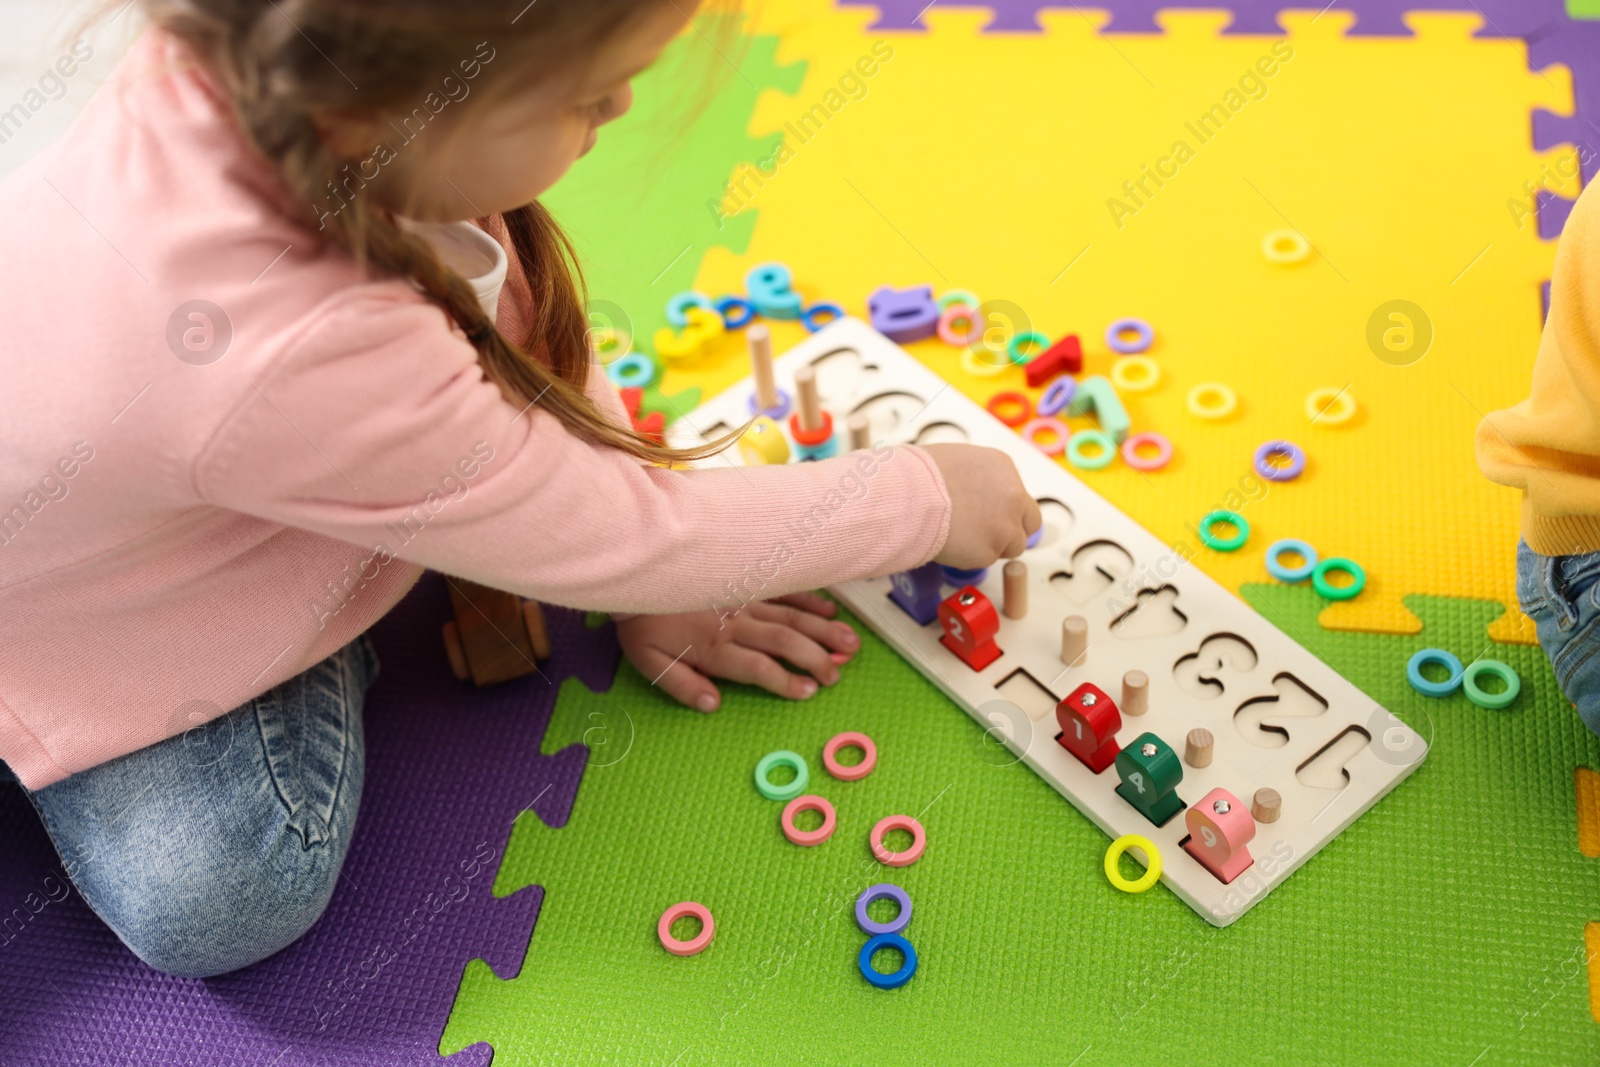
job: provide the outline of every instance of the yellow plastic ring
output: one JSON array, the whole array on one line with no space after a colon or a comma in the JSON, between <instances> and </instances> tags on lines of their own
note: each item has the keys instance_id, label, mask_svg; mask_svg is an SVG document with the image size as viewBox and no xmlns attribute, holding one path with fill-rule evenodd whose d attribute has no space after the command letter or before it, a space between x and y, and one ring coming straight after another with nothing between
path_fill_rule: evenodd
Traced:
<instances>
[{"instance_id":1,"label":"yellow plastic ring","mask_svg":"<svg viewBox=\"0 0 1600 1067\"><path fill-rule=\"evenodd\" d=\"M1186 405L1190 414L1198 418L1213 420L1223 419L1230 415L1237 409L1238 401L1237 393L1230 387L1221 383L1209 382L1195 385L1187 394Z\"/></svg>"},{"instance_id":2,"label":"yellow plastic ring","mask_svg":"<svg viewBox=\"0 0 1600 1067\"><path fill-rule=\"evenodd\" d=\"M1349 422L1357 410L1357 403L1347 387L1342 389L1323 387L1312 391L1306 398L1305 407L1306 416L1311 422L1332 426L1337 426Z\"/></svg>"},{"instance_id":3,"label":"yellow plastic ring","mask_svg":"<svg viewBox=\"0 0 1600 1067\"><path fill-rule=\"evenodd\" d=\"M1153 358L1142 356L1125 356L1117 359L1111 366L1109 377L1112 382L1120 391L1132 393L1142 393L1152 391L1161 381L1160 365Z\"/></svg>"},{"instance_id":4,"label":"yellow plastic ring","mask_svg":"<svg viewBox=\"0 0 1600 1067\"><path fill-rule=\"evenodd\" d=\"M591 347L596 357L602 365L609 365L632 351L632 340L627 332L611 327L596 327L589 331Z\"/></svg>"},{"instance_id":5,"label":"yellow plastic ring","mask_svg":"<svg viewBox=\"0 0 1600 1067\"><path fill-rule=\"evenodd\" d=\"M1286 229L1270 232L1263 238L1262 249L1263 255L1270 261L1278 264L1289 265L1296 264L1304 261L1310 256L1312 249L1310 242L1296 230Z\"/></svg>"},{"instance_id":6,"label":"yellow plastic ring","mask_svg":"<svg viewBox=\"0 0 1600 1067\"><path fill-rule=\"evenodd\" d=\"M777 423L769 417L763 416L754 420L738 440L738 447L746 465L781 465L788 462L790 455L789 445Z\"/></svg>"},{"instance_id":7,"label":"yellow plastic ring","mask_svg":"<svg viewBox=\"0 0 1600 1067\"><path fill-rule=\"evenodd\" d=\"M1156 884L1162 872L1161 853L1152 841L1142 835L1130 834L1116 839L1107 850L1104 862L1105 873L1112 886L1129 894L1143 893ZM1123 853L1134 846L1144 851L1147 858L1147 868L1144 874L1136 880L1130 881L1121 874L1118 863Z\"/></svg>"},{"instance_id":8,"label":"yellow plastic ring","mask_svg":"<svg viewBox=\"0 0 1600 1067\"><path fill-rule=\"evenodd\" d=\"M979 346L971 346L964 349L960 361L961 368L968 373L980 377L993 377L1003 374L1011 364L1002 352L997 354L1003 362L996 364L978 358Z\"/></svg>"}]
</instances>

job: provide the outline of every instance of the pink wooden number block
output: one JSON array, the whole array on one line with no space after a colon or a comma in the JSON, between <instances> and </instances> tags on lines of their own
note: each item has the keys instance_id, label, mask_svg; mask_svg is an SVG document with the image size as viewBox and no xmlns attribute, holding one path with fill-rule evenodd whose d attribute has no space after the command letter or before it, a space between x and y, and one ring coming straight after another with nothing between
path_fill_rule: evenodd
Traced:
<instances>
[{"instance_id":1,"label":"pink wooden number block","mask_svg":"<svg viewBox=\"0 0 1600 1067\"><path fill-rule=\"evenodd\" d=\"M1246 846L1256 835L1256 824L1248 806L1227 790L1219 787L1212 790L1187 810L1185 820L1190 836L1182 847L1223 883L1230 883L1254 862Z\"/></svg>"}]
</instances>

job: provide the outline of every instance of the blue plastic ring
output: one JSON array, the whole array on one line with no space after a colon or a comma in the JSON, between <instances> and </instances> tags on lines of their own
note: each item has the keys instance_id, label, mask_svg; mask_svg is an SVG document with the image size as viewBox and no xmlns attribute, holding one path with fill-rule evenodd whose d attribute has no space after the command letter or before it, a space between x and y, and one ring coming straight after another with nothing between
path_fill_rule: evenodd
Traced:
<instances>
[{"instance_id":1,"label":"blue plastic ring","mask_svg":"<svg viewBox=\"0 0 1600 1067\"><path fill-rule=\"evenodd\" d=\"M1042 539L1044 532L1044 527L1042 523L1039 528L1027 537L1026 546L1030 549L1036 548Z\"/></svg>"},{"instance_id":2,"label":"blue plastic ring","mask_svg":"<svg viewBox=\"0 0 1600 1067\"><path fill-rule=\"evenodd\" d=\"M1144 321L1136 318L1125 318L1113 321L1107 329L1106 338L1108 347L1119 354L1128 355L1143 353L1151 347L1154 339L1154 332L1152 327ZM1121 333L1132 331L1138 336L1132 341L1122 340Z\"/></svg>"},{"instance_id":3,"label":"blue plastic ring","mask_svg":"<svg viewBox=\"0 0 1600 1067\"><path fill-rule=\"evenodd\" d=\"M1431 648L1421 650L1414 654L1407 663L1406 674L1409 684L1418 692L1426 696L1440 698L1449 696L1462 687L1465 669L1459 658L1446 650ZM1442 682L1431 681L1422 674L1422 668L1432 663L1445 667L1449 673L1448 679Z\"/></svg>"},{"instance_id":4,"label":"blue plastic ring","mask_svg":"<svg viewBox=\"0 0 1600 1067\"><path fill-rule=\"evenodd\" d=\"M708 296L697 291L683 291L672 296L666 303L666 316L669 323L675 328L682 329L688 326L686 311L688 307L700 307L708 311L719 311Z\"/></svg>"},{"instance_id":5,"label":"blue plastic ring","mask_svg":"<svg viewBox=\"0 0 1600 1067\"><path fill-rule=\"evenodd\" d=\"M1300 476L1306 465L1306 453L1296 445L1285 440L1273 440L1265 443L1258 447L1253 456L1253 466L1260 476L1270 481L1290 481ZM1280 467L1274 465L1271 460L1274 455L1281 455L1287 458L1288 462L1286 466Z\"/></svg>"},{"instance_id":6,"label":"blue plastic ring","mask_svg":"<svg viewBox=\"0 0 1600 1067\"><path fill-rule=\"evenodd\" d=\"M1041 417L1049 417L1057 415L1068 406L1076 390L1076 380L1069 375L1064 375L1052 381L1046 388L1036 406L1036 414Z\"/></svg>"},{"instance_id":7,"label":"blue plastic ring","mask_svg":"<svg viewBox=\"0 0 1600 1067\"><path fill-rule=\"evenodd\" d=\"M640 387L648 386L655 380L657 373L657 365L649 356L636 351L622 357L607 366L606 371L612 382L619 388Z\"/></svg>"},{"instance_id":8,"label":"blue plastic ring","mask_svg":"<svg viewBox=\"0 0 1600 1067\"><path fill-rule=\"evenodd\" d=\"M830 302L818 302L805 308L800 317L803 324L809 333L816 333L831 322L844 317L845 313L844 309L838 305ZM831 314L833 318L821 323L817 323L814 318L819 313Z\"/></svg>"},{"instance_id":9,"label":"blue plastic ring","mask_svg":"<svg viewBox=\"0 0 1600 1067\"><path fill-rule=\"evenodd\" d=\"M792 408L792 398L787 392L778 388L779 402L776 406L763 412L757 412L757 399L754 393L749 396L747 406L751 417L760 414L779 422L788 417Z\"/></svg>"},{"instance_id":10,"label":"blue plastic ring","mask_svg":"<svg viewBox=\"0 0 1600 1067\"><path fill-rule=\"evenodd\" d=\"M966 569L957 568L941 565L940 569L944 579L947 583L957 587L981 584L988 572L988 568Z\"/></svg>"},{"instance_id":11,"label":"blue plastic ring","mask_svg":"<svg viewBox=\"0 0 1600 1067\"><path fill-rule=\"evenodd\" d=\"M891 883L881 883L869 887L859 896L855 906L855 913L858 924L862 930L870 935L899 934L910 921L912 910L911 900L905 890ZM894 899L899 905L899 914L888 923L876 923L868 917L868 906L877 899Z\"/></svg>"},{"instance_id":12,"label":"blue plastic ring","mask_svg":"<svg viewBox=\"0 0 1600 1067\"><path fill-rule=\"evenodd\" d=\"M893 989L904 985L914 974L917 968L917 955L912 945L902 935L890 933L877 935L869 939L863 946L858 958L859 968L864 978L871 984L880 989ZM905 958L902 967L892 974L883 974L874 969L870 963L876 951L887 947L898 948Z\"/></svg>"},{"instance_id":13,"label":"blue plastic ring","mask_svg":"<svg viewBox=\"0 0 1600 1067\"><path fill-rule=\"evenodd\" d=\"M715 301L714 308L723 318L725 328L729 330L741 329L754 319L756 312L754 304L744 298L736 296L725 296ZM736 310L743 312L740 317L734 318L730 313Z\"/></svg>"},{"instance_id":14,"label":"blue plastic ring","mask_svg":"<svg viewBox=\"0 0 1600 1067\"><path fill-rule=\"evenodd\" d=\"M1271 576L1280 581L1292 584L1302 582L1310 578L1319 562L1318 552L1308 543L1298 539L1281 539L1271 544L1267 550L1265 558L1266 568ZM1293 551L1302 556L1304 563L1298 567L1287 567L1280 562L1280 556Z\"/></svg>"}]
</instances>

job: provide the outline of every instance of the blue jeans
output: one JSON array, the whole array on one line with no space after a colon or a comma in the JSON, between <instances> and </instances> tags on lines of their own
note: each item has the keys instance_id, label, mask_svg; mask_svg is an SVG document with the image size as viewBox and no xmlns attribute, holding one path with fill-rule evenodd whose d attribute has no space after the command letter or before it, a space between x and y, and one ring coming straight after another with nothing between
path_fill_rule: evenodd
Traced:
<instances>
[{"instance_id":1,"label":"blue jeans","mask_svg":"<svg viewBox=\"0 0 1600 1067\"><path fill-rule=\"evenodd\" d=\"M1586 725L1600 735L1600 642L1600 553L1555 557L1538 555L1523 542L1518 546L1518 593L1521 609L1536 622L1538 639L1551 662L1560 689L1575 706Z\"/></svg>"},{"instance_id":2,"label":"blue jeans","mask_svg":"<svg viewBox=\"0 0 1600 1067\"><path fill-rule=\"evenodd\" d=\"M140 959L157 969L181 977L208 977L232 971L268 957L298 939L320 917L333 892L350 842L364 777L363 703L379 664L369 641L363 636L319 664L226 714L165 741L78 773L30 794L68 874L88 905Z\"/></svg>"}]
</instances>

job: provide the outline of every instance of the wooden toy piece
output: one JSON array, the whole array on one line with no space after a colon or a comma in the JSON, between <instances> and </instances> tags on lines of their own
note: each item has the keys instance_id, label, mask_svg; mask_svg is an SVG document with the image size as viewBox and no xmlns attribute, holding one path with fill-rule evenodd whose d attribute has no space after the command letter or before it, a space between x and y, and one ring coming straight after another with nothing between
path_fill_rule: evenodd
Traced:
<instances>
[{"instance_id":1,"label":"wooden toy piece","mask_svg":"<svg viewBox=\"0 0 1600 1067\"><path fill-rule=\"evenodd\" d=\"M739 451L746 465L779 465L789 462L790 448L777 423L765 416L758 416L740 438L738 444Z\"/></svg>"},{"instance_id":2,"label":"wooden toy piece","mask_svg":"<svg viewBox=\"0 0 1600 1067\"><path fill-rule=\"evenodd\" d=\"M883 285L868 297L868 308L872 326L893 341L902 344L924 339L935 334L942 312L933 298L931 286L924 286L898 290Z\"/></svg>"},{"instance_id":3,"label":"wooden toy piece","mask_svg":"<svg viewBox=\"0 0 1600 1067\"><path fill-rule=\"evenodd\" d=\"M1083 616L1072 615L1064 618L1062 624L1061 647L1061 661L1068 666L1074 666L1082 663L1086 656L1088 640L1088 622Z\"/></svg>"},{"instance_id":4,"label":"wooden toy piece","mask_svg":"<svg viewBox=\"0 0 1600 1067\"><path fill-rule=\"evenodd\" d=\"M478 687L516 678L537 671L537 660L549 657L551 651L542 610L536 602L458 578L447 579L455 618L443 625L443 641L454 675L461 680L471 679Z\"/></svg>"},{"instance_id":5,"label":"wooden toy piece","mask_svg":"<svg viewBox=\"0 0 1600 1067\"><path fill-rule=\"evenodd\" d=\"M1002 654L994 639L999 629L999 616L990 599L971 585L963 587L942 602L938 609L938 617L945 632L940 639L942 644L953 652L975 671L981 671L995 661Z\"/></svg>"},{"instance_id":6,"label":"wooden toy piece","mask_svg":"<svg viewBox=\"0 0 1600 1067\"><path fill-rule=\"evenodd\" d=\"M761 323L748 327L747 336L757 408L764 412L777 407L781 402L774 375L771 336L769 328Z\"/></svg>"},{"instance_id":7,"label":"wooden toy piece","mask_svg":"<svg viewBox=\"0 0 1600 1067\"><path fill-rule=\"evenodd\" d=\"M850 446L852 450L859 450L871 448L871 426L869 417L863 413L857 413L849 417L847 424L850 437Z\"/></svg>"},{"instance_id":8,"label":"wooden toy piece","mask_svg":"<svg viewBox=\"0 0 1600 1067\"><path fill-rule=\"evenodd\" d=\"M833 422L830 413L822 409L813 367L804 366L795 372L794 380L796 389L796 411L791 415L790 430L801 459L825 459L835 451L833 440Z\"/></svg>"},{"instance_id":9,"label":"wooden toy piece","mask_svg":"<svg viewBox=\"0 0 1600 1067\"><path fill-rule=\"evenodd\" d=\"M1122 682L1122 699L1120 709L1124 715L1142 716L1148 709L1148 690L1150 682L1149 676L1143 670L1130 670L1124 674Z\"/></svg>"},{"instance_id":10,"label":"wooden toy piece","mask_svg":"<svg viewBox=\"0 0 1600 1067\"><path fill-rule=\"evenodd\" d=\"M909 615L920 625L925 625L938 618L942 595L942 574L940 565L935 562L930 562L917 568L894 574L891 579L890 599Z\"/></svg>"},{"instance_id":11,"label":"wooden toy piece","mask_svg":"<svg viewBox=\"0 0 1600 1067\"><path fill-rule=\"evenodd\" d=\"M1154 733L1146 732L1121 749L1114 760L1121 782L1115 791L1157 826L1162 826L1186 806L1175 790L1183 778L1182 764L1175 751Z\"/></svg>"},{"instance_id":12,"label":"wooden toy piece","mask_svg":"<svg viewBox=\"0 0 1600 1067\"><path fill-rule=\"evenodd\" d=\"M1281 815L1282 805L1282 799L1277 790L1269 788L1261 788L1256 791L1253 797L1251 808L1252 817L1259 823L1263 824L1276 822Z\"/></svg>"},{"instance_id":13,"label":"wooden toy piece","mask_svg":"<svg viewBox=\"0 0 1600 1067\"><path fill-rule=\"evenodd\" d=\"M1183 843L1183 848L1222 883L1230 883L1252 864L1253 860L1246 846L1256 836L1256 821L1241 800L1224 788L1219 787L1210 791L1188 810L1185 817L1190 836Z\"/></svg>"},{"instance_id":14,"label":"wooden toy piece","mask_svg":"<svg viewBox=\"0 0 1600 1067\"><path fill-rule=\"evenodd\" d=\"M711 345L725 333L725 327L723 317L713 309L690 305L684 313L688 325L677 331L665 326L656 332L654 339L657 356L668 362L680 362L695 359L707 354Z\"/></svg>"},{"instance_id":15,"label":"wooden toy piece","mask_svg":"<svg viewBox=\"0 0 1600 1067\"><path fill-rule=\"evenodd\" d=\"M1058 704L1056 713L1062 732L1057 741L1096 774L1102 773L1115 759L1120 749L1114 733L1121 728L1121 719L1116 706L1106 694L1091 683L1083 683Z\"/></svg>"},{"instance_id":16,"label":"wooden toy piece","mask_svg":"<svg viewBox=\"0 0 1600 1067\"><path fill-rule=\"evenodd\" d=\"M1028 607L1027 564L1020 560L1010 560L1003 567L1003 613L1008 619L1019 620L1026 618Z\"/></svg>"},{"instance_id":17,"label":"wooden toy piece","mask_svg":"<svg viewBox=\"0 0 1600 1067\"><path fill-rule=\"evenodd\" d=\"M1047 382L1064 374L1076 375L1082 371L1083 353L1079 337L1073 333L1065 336L1023 366L1027 383L1030 388L1038 388Z\"/></svg>"},{"instance_id":18,"label":"wooden toy piece","mask_svg":"<svg viewBox=\"0 0 1600 1067\"><path fill-rule=\"evenodd\" d=\"M1186 738L1185 760L1191 767L1204 768L1211 764L1213 756L1214 736L1207 728L1196 728L1189 731Z\"/></svg>"},{"instance_id":19,"label":"wooden toy piece","mask_svg":"<svg viewBox=\"0 0 1600 1067\"><path fill-rule=\"evenodd\" d=\"M1131 421L1119 395L1108 379L1099 374L1085 379L1077 385L1065 413L1072 416L1094 415L1099 423L1101 430L1120 444L1126 439L1131 428Z\"/></svg>"}]
</instances>

